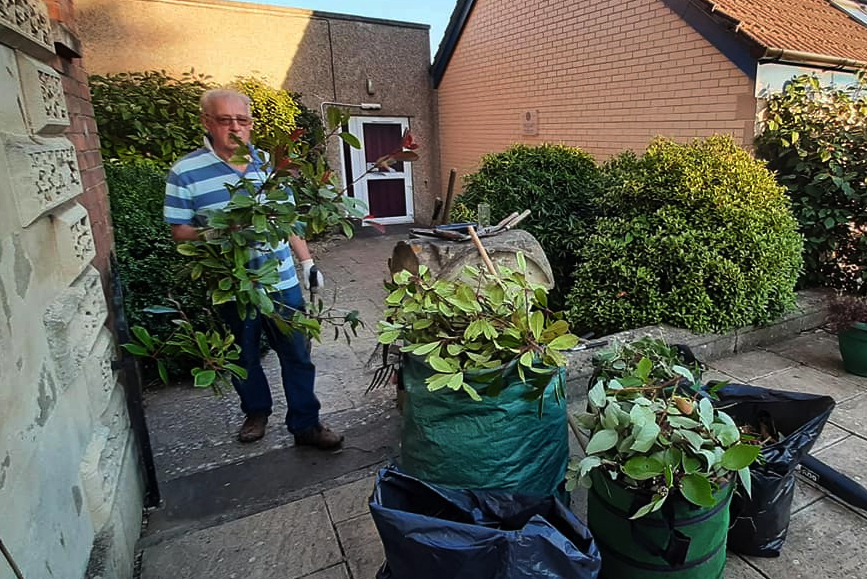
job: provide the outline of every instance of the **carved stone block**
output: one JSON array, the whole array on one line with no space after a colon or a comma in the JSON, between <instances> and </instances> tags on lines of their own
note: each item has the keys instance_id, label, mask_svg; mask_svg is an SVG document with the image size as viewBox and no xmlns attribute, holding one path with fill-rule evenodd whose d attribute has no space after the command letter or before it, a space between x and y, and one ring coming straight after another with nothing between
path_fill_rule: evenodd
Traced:
<instances>
[{"instance_id":1,"label":"carved stone block","mask_svg":"<svg viewBox=\"0 0 867 579\"><path fill-rule=\"evenodd\" d=\"M19 74L23 91L26 115L31 129L34 133L43 134L54 134L61 133L70 124L61 77L54 69L20 53L17 58Z\"/></svg>"},{"instance_id":2,"label":"carved stone block","mask_svg":"<svg viewBox=\"0 0 867 579\"><path fill-rule=\"evenodd\" d=\"M47 60L55 54L50 23L47 6L43 0L0 0L0 43L10 46L41 60Z\"/></svg>"},{"instance_id":3,"label":"carved stone block","mask_svg":"<svg viewBox=\"0 0 867 579\"><path fill-rule=\"evenodd\" d=\"M52 223L54 227L57 253L60 263L60 271L63 281L74 280L91 262L96 255L95 245L92 234L87 210L82 206L76 203L52 215Z\"/></svg>"},{"instance_id":4,"label":"carved stone block","mask_svg":"<svg viewBox=\"0 0 867 579\"><path fill-rule=\"evenodd\" d=\"M109 403L109 399L117 384L117 376L112 364L116 356L112 333L104 326L99 332L97 340L91 353L88 357L85 373L85 379L87 384L91 414L95 419L103 415Z\"/></svg>"},{"instance_id":5,"label":"carved stone block","mask_svg":"<svg viewBox=\"0 0 867 579\"><path fill-rule=\"evenodd\" d=\"M79 470L89 511L95 532L99 532L109 519L114 501L131 431L122 389L118 386L111 397L111 402L102 419L96 426L91 439L83 455Z\"/></svg>"},{"instance_id":6,"label":"carved stone block","mask_svg":"<svg viewBox=\"0 0 867 579\"><path fill-rule=\"evenodd\" d=\"M73 285L66 289L45 311L43 318L50 355L56 369L58 382L65 386L72 384L81 370L83 361L90 355L101 328L107 318L107 307L103 293L99 273L91 265Z\"/></svg>"},{"instance_id":7,"label":"carved stone block","mask_svg":"<svg viewBox=\"0 0 867 579\"><path fill-rule=\"evenodd\" d=\"M83 189L77 161L76 151L72 143L66 138L57 138L34 140L6 134L4 138L7 157L11 175L11 192L16 202L21 225L25 227L50 210L82 193Z\"/></svg>"}]
</instances>

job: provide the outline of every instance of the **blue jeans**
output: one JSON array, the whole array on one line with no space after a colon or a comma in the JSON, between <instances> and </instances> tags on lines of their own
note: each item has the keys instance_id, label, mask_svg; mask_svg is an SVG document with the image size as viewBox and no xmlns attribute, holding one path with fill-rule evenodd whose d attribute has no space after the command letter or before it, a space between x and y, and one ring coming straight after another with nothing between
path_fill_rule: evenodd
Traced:
<instances>
[{"instance_id":1,"label":"blue jeans","mask_svg":"<svg viewBox=\"0 0 867 579\"><path fill-rule=\"evenodd\" d=\"M228 326L241 350L239 365L248 371L247 380L233 379L233 384L241 400L241 409L246 414L271 414L273 401L270 388L262 367L260 357L260 341L263 329L271 348L276 352L280 362L283 387L287 400L286 424L290 433L299 434L317 425L319 421L320 403L314 393L315 367L310 359L307 338L299 332L294 332L290 335L283 334L271 320L259 314L241 319L235 302L220 305L219 313ZM277 310L290 319L294 310L305 310L300 284L296 286L269 294Z\"/></svg>"}]
</instances>

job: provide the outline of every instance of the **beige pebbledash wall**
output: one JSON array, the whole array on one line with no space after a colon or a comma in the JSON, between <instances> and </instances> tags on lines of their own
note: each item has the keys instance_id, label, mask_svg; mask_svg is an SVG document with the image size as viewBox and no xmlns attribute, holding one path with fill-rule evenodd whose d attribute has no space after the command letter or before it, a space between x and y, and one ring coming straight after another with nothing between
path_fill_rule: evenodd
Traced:
<instances>
[{"instance_id":1,"label":"beige pebbledash wall","mask_svg":"<svg viewBox=\"0 0 867 579\"><path fill-rule=\"evenodd\" d=\"M243 74L264 77L273 85L302 93L304 104L319 112L322 101L381 103L381 111L349 110L352 115L408 117L422 159L413 164L414 199L416 216L430 215L434 196L439 194L439 176L432 90L428 74L430 60L429 26L363 18L291 8L211 0L76 0L77 19L89 72L96 74L163 69L176 75L192 70L210 75L217 83L226 83ZM367 90L370 79L372 94Z\"/></svg>"},{"instance_id":2,"label":"beige pebbledash wall","mask_svg":"<svg viewBox=\"0 0 867 579\"><path fill-rule=\"evenodd\" d=\"M124 391L112 367L116 343L105 325L110 311L100 273L107 274L112 239L106 191L92 109L80 59L75 56L76 42L71 0L17 0L0 3L0 538L9 556L0 556L0 578L13 578L13 564L25 578L130 577L133 569L134 545L140 533L143 490L137 449L128 418Z\"/></svg>"},{"instance_id":3,"label":"beige pebbledash wall","mask_svg":"<svg viewBox=\"0 0 867 579\"><path fill-rule=\"evenodd\" d=\"M753 82L704 38L659 0L540 0L532 3L507 0L477 0L437 91L443 180L454 167L460 176L475 170L482 154L504 150L517 141L532 144L551 142L579 146L601 161L627 148L641 153L652 138L659 135L683 141L716 133L732 134L738 144L751 145L756 111Z\"/></svg>"}]
</instances>

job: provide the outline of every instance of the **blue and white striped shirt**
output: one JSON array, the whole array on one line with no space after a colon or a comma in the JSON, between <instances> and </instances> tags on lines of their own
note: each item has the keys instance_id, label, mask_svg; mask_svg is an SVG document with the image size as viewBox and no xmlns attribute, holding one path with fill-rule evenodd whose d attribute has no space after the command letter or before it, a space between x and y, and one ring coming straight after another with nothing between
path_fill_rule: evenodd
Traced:
<instances>
[{"instance_id":1,"label":"blue and white striped shirt","mask_svg":"<svg viewBox=\"0 0 867 579\"><path fill-rule=\"evenodd\" d=\"M243 174L216 155L209 140L205 136L205 147L196 150L177 161L168 174L164 207L164 218L170 224L182 224L200 227L207 226L207 212L221 209L230 201L231 195L226 185L236 185L243 177L260 184L267 176L261 168L261 159L254 158ZM271 257L279 260L280 281L274 286L274 290L283 290L299 284L289 243L284 241L266 251L251 249L248 267L259 268Z\"/></svg>"}]
</instances>

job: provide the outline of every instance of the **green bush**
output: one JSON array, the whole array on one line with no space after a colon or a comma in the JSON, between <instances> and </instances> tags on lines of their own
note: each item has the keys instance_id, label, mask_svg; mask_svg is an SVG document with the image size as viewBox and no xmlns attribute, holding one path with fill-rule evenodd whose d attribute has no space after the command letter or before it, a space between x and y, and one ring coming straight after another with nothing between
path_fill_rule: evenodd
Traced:
<instances>
[{"instance_id":1,"label":"green bush","mask_svg":"<svg viewBox=\"0 0 867 579\"><path fill-rule=\"evenodd\" d=\"M258 146L269 149L287 137L296 127L296 118L300 112L293 93L282 89L276 89L272 87L263 80L251 77L240 77L232 83L232 87L251 98L251 112L255 120L254 129L254 141Z\"/></svg>"},{"instance_id":2,"label":"green bush","mask_svg":"<svg viewBox=\"0 0 867 579\"><path fill-rule=\"evenodd\" d=\"M864 234L867 229L867 96L854 97L845 91L823 88L815 77L802 76L786 84L783 91L768 98L763 133L756 138L756 152L768 162L768 167L777 172L779 181L788 188L794 213L800 223L805 240L803 286L830 286L849 291L866 290L867 239Z\"/></svg>"},{"instance_id":3,"label":"green bush","mask_svg":"<svg viewBox=\"0 0 867 579\"><path fill-rule=\"evenodd\" d=\"M802 245L785 191L763 164L735 145L730 137L717 136L685 146L661 139L654 141L641 158L629 152L614 158L603 167L605 189L598 202L603 215L597 222L596 229L577 254L579 263L567 301L569 322L578 333L589 330L603 334L662 322L696 332L723 331L740 326L770 322L793 306L795 285L802 263L800 254Z\"/></svg>"},{"instance_id":4,"label":"green bush","mask_svg":"<svg viewBox=\"0 0 867 579\"><path fill-rule=\"evenodd\" d=\"M166 305L168 295L178 301L197 327L206 328L208 323L206 291L203 283L194 283L180 273L189 260L177 252L175 243L171 237L170 227L163 219L163 203L165 195L165 172L153 163L139 162L117 162L105 163L105 170L115 237L115 246L124 297L124 308L129 326L142 325L153 335L167 338L174 328L169 316L145 313L143 309L155 305ZM174 375L186 377L190 366L176 361L169 366Z\"/></svg>"},{"instance_id":5,"label":"green bush","mask_svg":"<svg viewBox=\"0 0 867 579\"><path fill-rule=\"evenodd\" d=\"M456 201L455 207L474 210L481 201L491 205L491 221L496 223L514 211L532 209L532 214L520 225L539 241L551 264L557 288L562 294L569 285L570 276L575 267L575 256L592 226L595 219L595 209L592 201L597 192L599 171L593 158L579 149L560 145L545 144L540 146L516 144L506 151L485 155L477 172L463 176L464 191Z\"/></svg>"},{"instance_id":6,"label":"green bush","mask_svg":"<svg viewBox=\"0 0 867 579\"><path fill-rule=\"evenodd\" d=\"M90 76L89 81L96 121L99 129L102 155L105 160L117 159L125 161L146 159L166 168L183 155L201 146L202 132L199 101L202 93L212 86L204 75L197 75L193 72L185 73L177 80L163 71L121 73L103 76L97 75Z\"/></svg>"}]
</instances>

